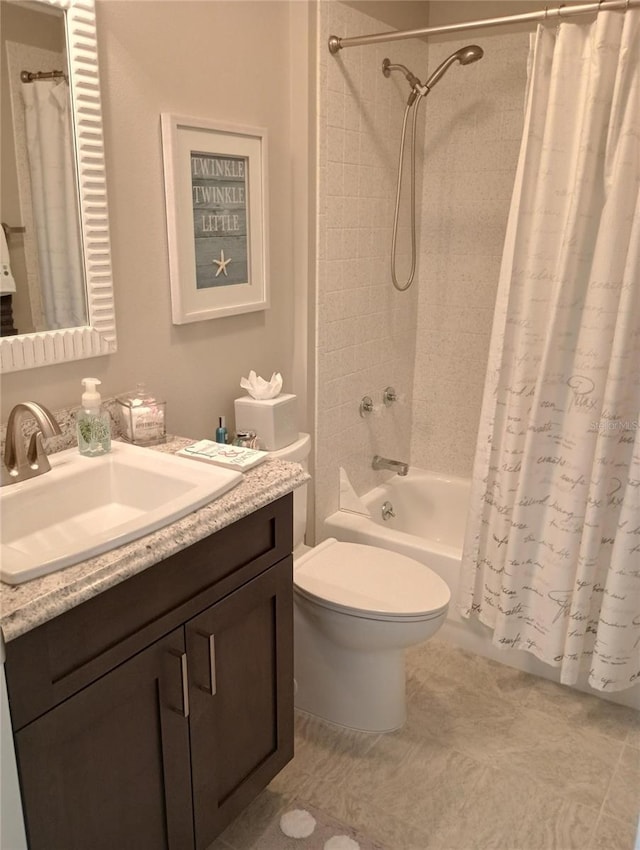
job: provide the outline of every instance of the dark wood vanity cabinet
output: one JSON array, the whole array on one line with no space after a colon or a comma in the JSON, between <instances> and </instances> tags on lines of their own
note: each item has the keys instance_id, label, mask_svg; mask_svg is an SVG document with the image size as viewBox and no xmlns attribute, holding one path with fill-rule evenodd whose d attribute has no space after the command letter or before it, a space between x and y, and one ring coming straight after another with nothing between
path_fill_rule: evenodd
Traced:
<instances>
[{"instance_id":1,"label":"dark wood vanity cabinet","mask_svg":"<svg viewBox=\"0 0 640 850\"><path fill-rule=\"evenodd\" d=\"M178 690L172 682L171 661L184 651L184 630L179 628L17 732L15 736L29 844L29 848L136 848L193 847L193 829L190 811L189 722L173 709L169 692Z\"/></svg>"},{"instance_id":2,"label":"dark wood vanity cabinet","mask_svg":"<svg viewBox=\"0 0 640 850\"><path fill-rule=\"evenodd\" d=\"M6 672L26 825L30 850L203 850L293 756L293 690L291 496L286 496L7 644Z\"/></svg>"},{"instance_id":3,"label":"dark wood vanity cabinet","mask_svg":"<svg viewBox=\"0 0 640 850\"><path fill-rule=\"evenodd\" d=\"M282 563L253 581L250 595L240 590L210 608L186 625L187 656L190 660L194 685L190 692L191 767L196 848L205 847L246 805L293 756L292 720L293 714L293 692L291 615L292 580L290 563ZM288 626L280 628L285 617Z\"/></svg>"}]
</instances>

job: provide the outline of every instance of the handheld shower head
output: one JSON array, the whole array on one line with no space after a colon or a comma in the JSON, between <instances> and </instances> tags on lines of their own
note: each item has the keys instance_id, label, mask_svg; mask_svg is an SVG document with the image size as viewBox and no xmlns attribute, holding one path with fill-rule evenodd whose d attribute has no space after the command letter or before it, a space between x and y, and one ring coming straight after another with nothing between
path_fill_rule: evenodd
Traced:
<instances>
[{"instance_id":1,"label":"handheld shower head","mask_svg":"<svg viewBox=\"0 0 640 850\"><path fill-rule=\"evenodd\" d=\"M484 53L483 49L477 45L467 45L457 51L455 55L457 55L461 64L464 65L470 64L482 58Z\"/></svg>"},{"instance_id":2,"label":"handheld shower head","mask_svg":"<svg viewBox=\"0 0 640 850\"><path fill-rule=\"evenodd\" d=\"M483 49L476 45L468 45L461 48L447 58L429 78L424 86L406 66L399 64L392 64L388 58L383 60L382 69L384 77L390 77L393 71L402 71L411 88L404 114L399 155L398 174L391 251L391 277L394 288L401 292L406 291L412 284L416 269L415 161L417 116L421 100L425 97L444 74L453 62L457 61L464 66L480 59L483 55ZM411 242L411 268L405 282L401 285L397 279L396 251L401 194L405 144L408 115L413 108L411 143L411 224L410 228Z\"/></svg>"},{"instance_id":3,"label":"handheld shower head","mask_svg":"<svg viewBox=\"0 0 640 850\"><path fill-rule=\"evenodd\" d=\"M451 65L456 61L463 65L470 64L481 59L484 54L483 49L477 45L468 45L456 51L443 61L428 79L424 86L429 91L439 81Z\"/></svg>"}]
</instances>

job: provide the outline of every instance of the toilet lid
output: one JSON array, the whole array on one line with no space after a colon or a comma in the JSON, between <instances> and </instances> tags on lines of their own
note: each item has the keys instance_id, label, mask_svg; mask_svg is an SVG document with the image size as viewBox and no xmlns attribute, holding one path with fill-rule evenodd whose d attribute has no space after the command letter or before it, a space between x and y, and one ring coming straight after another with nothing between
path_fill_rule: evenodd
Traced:
<instances>
[{"instance_id":1,"label":"toilet lid","mask_svg":"<svg viewBox=\"0 0 640 850\"><path fill-rule=\"evenodd\" d=\"M294 583L298 591L322 604L341 609L372 619L418 619L435 617L446 609L450 600L449 586L429 568L415 560L395 552L367 545L339 542L331 538L301 557L294 566Z\"/></svg>"}]
</instances>

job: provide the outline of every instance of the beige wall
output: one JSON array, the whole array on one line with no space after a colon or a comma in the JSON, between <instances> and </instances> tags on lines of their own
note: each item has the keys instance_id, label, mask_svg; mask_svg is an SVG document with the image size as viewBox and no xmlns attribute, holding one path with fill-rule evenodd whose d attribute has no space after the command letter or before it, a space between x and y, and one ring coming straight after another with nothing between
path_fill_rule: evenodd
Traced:
<instances>
[{"instance_id":1,"label":"beige wall","mask_svg":"<svg viewBox=\"0 0 640 850\"><path fill-rule=\"evenodd\" d=\"M344 5L364 14L372 17L378 22L372 32L379 32L387 28L400 29L413 29L428 26L429 4L426 0L372 0L345 0ZM364 31L360 32L336 32L335 34L341 37L364 34ZM385 23L387 27L380 27L379 23Z\"/></svg>"},{"instance_id":2,"label":"beige wall","mask_svg":"<svg viewBox=\"0 0 640 850\"><path fill-rule=\"evenodd\" d=\"M303 45L310 36L306 12L285 1L242 2L171 0L98 0L97 10L119 351L115 355L5 375L2 379L3 422L11 406L19 400L35 399L55 408L79 403L81 378L89 374L102 379L104 396L116 395L142 380L167 401L168 430L193 437L212 436L218 415L226 415L232 425L233 399L241 393L238 380L252 368L269 377L274 369L283 372L286 390L300 393L303 415L306 398L299 373L294 383L294 350L304 350L305 327L293 327L297 293L307 291L306 267L297 247L305 233L307 212L306 155L308 108L304 87L292 87L293 63L308 61L304 47L291 51L290 30ZM267 128L269 136L269 240L271 275L271 310L179 326L172 325L159 117L162 111Z\"/></svg>"}]
</instances>

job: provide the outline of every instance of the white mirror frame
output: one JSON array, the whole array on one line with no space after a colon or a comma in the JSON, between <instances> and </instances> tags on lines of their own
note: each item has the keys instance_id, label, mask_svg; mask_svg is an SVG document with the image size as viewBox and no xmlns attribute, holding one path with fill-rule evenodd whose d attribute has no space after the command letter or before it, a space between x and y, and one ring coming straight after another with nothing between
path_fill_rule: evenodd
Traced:
<instances>
[{"instance_id":1,"label":"white mirror frame","mask_svg":"<svg viewBox=\"0 0 640 850\"><path fill-rule=\"evenodd\" d=\"M114 353L117 349L107 197L102 115L99 81L95 9L94 0L38 0L64 11L76 156L82 241L87 298L88 322L87 326L4 337L0 338L0 372L4 373Z\"/></svg>"}]
</instances>

